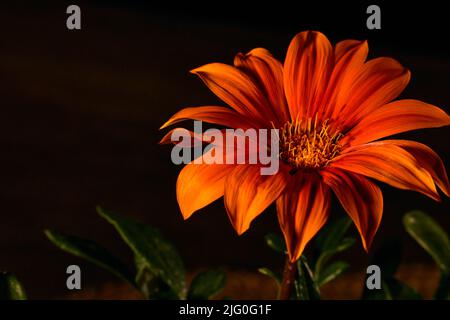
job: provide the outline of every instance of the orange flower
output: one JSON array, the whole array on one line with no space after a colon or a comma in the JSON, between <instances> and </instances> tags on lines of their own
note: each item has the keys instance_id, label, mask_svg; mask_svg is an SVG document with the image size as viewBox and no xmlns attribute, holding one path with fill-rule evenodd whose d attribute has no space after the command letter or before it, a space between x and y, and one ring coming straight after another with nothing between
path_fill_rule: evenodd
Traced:
<instances>
[{"instance_id":1,"label":"orange flower","mask_svg":"<svg viewBox=\"0 0 450 320\"><path fill-rule=\"evenodd\" d=\"M188 164L182 169L177 182L177 198L183 217L187 219L196 211L223 196L226 209L232 224L239 234L245 232L254 218L275 201L280 225L284 235L291 261L297 260L308 242L326 222L330 207L330 193L334 193L355 224L361 236L363 247L368 250L380 223L383 209L383 199L380 189L371 179L379 180L397 188L418 191L436 200L440 200L436 185L449 197L449 183L443 163L437 154L427 146L418 142L402 140L376 140L414 129L446 126L450 124L450 117L441 109L417 100L394 100L403 90L410 80L410 72L393 59L384 57L366 61L368 50L367 41L346 40L338 43L334 48L321 32L308 31L297 34L291 42L283 65L266 50L258 48L245 55L237 54L233 66L217 63L208 64L192 71L201 78L210 89L230 107L206 106L184 109L174 115L162 128L187 119L200 120L231 128L279 128L280 169L276 175L262 176L258 165L244 164ZM167 135L161 142L167 142Z\"/></svg>"}]
</instances>

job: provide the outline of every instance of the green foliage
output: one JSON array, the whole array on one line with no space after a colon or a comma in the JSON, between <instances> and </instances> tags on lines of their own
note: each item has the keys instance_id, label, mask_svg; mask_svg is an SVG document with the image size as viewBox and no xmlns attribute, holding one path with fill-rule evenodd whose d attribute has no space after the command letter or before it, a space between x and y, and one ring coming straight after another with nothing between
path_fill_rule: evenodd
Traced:
<instances>
[{"instance_id":1,"label":"green foliage","mask_svg":"<svg viewBox=\"0 0 450 320\"><path fill-rule=\"evenodd\" d=\"M208 270L197 275L188 290L186 283L184 264L174 245L170 242L156 229L126 217L110 212L98 207L96 212L114 227L124 242L130 247L134 257L135 275L127 268L125 264L94 241L84 239L74 236L70 236L54 231L46 230L45 233L49 240L59 248L71 254L91 262L107 270L130 283L142 293L145 298L150 299L208 299L217 295L224 288L226 281L226 273L221 270Z\"/></svg>"},{"instance_id":2,"label":"green foliage","mask_svg":"<svg viewBox=\"0 0 450 320\"><path fill-rule=\"evenodd\" d=\"M421 299L421 296L411 287L395 278L395 274L399 266L402 253L402 248L400 239L396 238L386 238L382 243L379 249L375 253L370 263L372 265L377 265L381 271L381 289L369 290L365 285L362 299L367 300L416 300Z\"/></svg>"},{"instance_id":3,"label":"green foliage","mask_svg":"<svg viewBox=\"0 0 450 320\"><path fill-rule=\"evenodd\" d=\"M159 231L146 225L140 223L128 218L122 217L114 213L104 210L100 207L96 209L100 215L113 225L116 230L124 241L131 249L153 276L161 280L175 292L180 299L184 299L186 295L185 278L185 272L182 260L174 246L161 235Z\"/></svg>"},{"instance_id":4,"label":"green foliage","mask_svg":"<svg viewBox=\"0 0 450 320\"><path fill-rule=\"evenodd\" d=\"M294 295L296 299L301 300L320 300L320 290L314 275L310 267L306 257L303 254L297 262L297 272L298 274L294 284L295 290Z\"/></svg>"},{"instance_id":5,"label":"green foliage","mask_svg":"<svg viewBox=\"0 0 450 320\"><path fill-rule=\"evenodd\" d=\"M320 287L333 280L348 270L349 265L343 261L341 261L329 264L330 260L338 254L350 248L357 241L353 238L349 237L345 237L352 223L350 218L348 216L344 216L333 221L330 221L319 233L315 239L316 258L314 270L315 279Z\"/></svg>"},{"instance_id":6,"label":"green foliage","mask_svg":"<svg viewBox=\"0 0 450 320\"><path fill-rule=\"evenodd\" d=\"M25 291L22 285L16 277L15 275L7 272L0 272L0 300L26 300L27 298Z\"/></svg>"},{"instance_id":7,"label":"green foliage","mask_svg":"<svg viewBox=\"0 0 450 320\"><path fill-rule=\"evenodd\" d=\"M277 252L282 253L287 253L286 245L284 240L282 236L280 234L274 233L270 233L265 236L265 238L266 244L271 248Z\"/></svg>"},{"instance_id":8,"label":"green foliage","mask_svg":"<svg viewBox=\"0 0 450 320\"><path fill-rule=\"evenodd\" d=\"M98 244L93 241L63 234L55 231L46 230L45 234L51 242L64 251L89 261L107 270L136 287L147 299L212 299L224 288L226 281L226 273L222 270L208 270L195 275L188 289L185 279L185 271L183 262L176 249L158 230L128 218L97 208L98 213L112 225L134 254L135 276L124 263ZM328 223L319 233L313 241L314 255L310 261L303 255L296 263L296 271L293 290L291 298L305 300L320 299L320 287L345 273L349 268L349 264L341 259L333 261L336 255L348 249L355 243L355 239L346 236L352 221L346 216ZM409 235L431 256L441 271L441 280L435 295L435 299L450 299L450 243L447 235L433 219L419 211L413 211L406 214L403 219L404 226ZM412 288L394 277L400 263L402 247L398 238L385 239L370 263L379 266L382 271L382 290L364 290L362 298L370 300L386 299L391 300L410 300L421 299L420 295ZM0 299L26 299L25 291L15 276L9 273L1 273L0 278ZM272 249L286 257L287 251L283 237L279 234L272 233L265 236L265 243ZM259 272L274 279L280 289L281 275L267 268L259 268Z\"/></svg>"},{"instance_id":9,"label":"green foliage","mask_svg":"<svg viewBox=\"0 0 450 320\"><path fill-rule=\"evenodd\" d=\"M203 272L199 273L192 281L189 290L188 295L188 299L193 300L203 300L212 298L218 294L224 287L226 283L226 273L222 270L210 270Z\"/></svg>"},{"instance_id":10,"label":"green foliage","mask_svg":"<svg viewBox=\"0 0 450 320\"><path fill-rule=\"evenodd\" d=\"M95 242L93 241L74 236L67 235L51 230L45 230L44 232L48 239L56 246L62 250L91 262L111 272L120 278L129 282L134 285L133 275L124 263L115 257L107 250Z\"/></svg>"},{"instance_id":11,"label":"green foliage","mask_svg":"<svg viewBox=\"0 0 450 320\"><path fill-rule=\"evenodd\" d=\"M355 243L355 239L345 236L351 224L351 220L346 216L335 221L328 223L318 235L315 239L316 259L312 259L312 263L303 255L297 262L297 272L294 283L293 299L306 300L320 299L320 287L338 277L348 270L349 266L345 261L331 261L337 254L346 250ZM286 246L283 237L279 234L271 233L265 236L266 244L273 250L286 256L287 254ZM270 277L276 281L280 290L281 279L280 275L267 268L259 268L259 272ZM311 265L315 266L312 269Z\"/></svg>"},{"instance_id":12,"label":"green foliage","mask_svg":"<svg viewBox=\"0 0 450 320\"><path fill-rule=\"evenodd\" d=\"M440 270L441 276L439 286L434 296L437 299L450 299L450 244L448 236L445 232L431 217L420 211L412 211L404 215L403 220L404 227L409 234L433 259Z\"/></svg>"},{"instance_id":13,"label":"green foliage","mask_svg":"<svg viewBox=\"0 0 450 320\"><path fill-rule=\"evenodd\" d=\"M435 299L450 299L450 243L446 233L431 217L424 213L416 210L405 214L403 218L403 225L408 233L433 259L441 272L441 277L439 285L434 296ZM422 298L413 288L395 278L395 274L399 265L401 256L401 245L399 239L386 239L376 253L371 263L379 266L382 271L382 286L381 290L371 290L365 289L363 295L363 299L414 300Z\"/></svg>"},{"instance_id":14,"label":"green foliage","mask_svg":"<svg viewBox=\"0 0 450 320\"><path fill-rule=\"evenodd\" d=\"M329 282L335 279L347 271L350 267L348 263L344 261L337 261L332 263L321 272L317 278L317 283L319 287L320 287Z\"/></svg>"},{"instance_id":15,"label":"green foliage","mask_svg":"<svg viewBox=\"0 0 450 320\"><path fill-rule=\"evenodd\" d=\"M258 269L258 272L262 274L272 278L276 283L279 286L281 282L282 278L280 274L275 272L268 268L264 267Z\"/></svg>"}]
</instances>

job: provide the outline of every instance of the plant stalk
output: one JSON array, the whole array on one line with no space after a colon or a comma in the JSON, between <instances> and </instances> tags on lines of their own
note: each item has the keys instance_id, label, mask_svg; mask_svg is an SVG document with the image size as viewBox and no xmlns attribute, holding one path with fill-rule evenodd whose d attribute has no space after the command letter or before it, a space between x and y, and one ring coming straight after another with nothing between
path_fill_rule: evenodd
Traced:
<instances>
[{"instance_id":1,"label":"plant stalk","mask_svg":"<svg viewBox=\"0 0 450 320\"><path fill-rule=\"evenodd\" d=\"M297 270L297 266L296 262L291 262L289 257L287 254L284 268L282 281L279 296L279 300L289 300L291 296L292 290L294 284L296 272Z\"/></svg>"}]
</instances>

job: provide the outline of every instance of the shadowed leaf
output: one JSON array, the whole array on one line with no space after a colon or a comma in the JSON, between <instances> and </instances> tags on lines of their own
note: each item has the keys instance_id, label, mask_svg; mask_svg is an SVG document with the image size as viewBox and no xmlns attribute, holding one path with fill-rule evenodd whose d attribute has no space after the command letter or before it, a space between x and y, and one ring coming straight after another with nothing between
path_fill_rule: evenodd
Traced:
<instances>
[{"instance_id":1,"label":"shadowed leaf","mask_svg":"<svg viewBox=\"0 0 450 320\"><path fill-rule=\"evenodd\" d=\"M224 287L226 283L226 273L222 270L208 270L200 273L195 276L191 283L188 294L188 299L193 300L206 300L211 298L218 294Z\"/></svg>"},{"instance_id":2,"label":"shadowed leaf","mask_svg":"<svg viewBox=\"0 0 450 320\"><path fill-rule=\"evenodd\" d=\"M403 223L408 233L429 253L442 272L446 274L450 274L450 243L447 235L444 231L431 217L420 211L413 211L406 214L403 218Z\"/></svg>"},{"instance_id":3,"label":"shadowed leaf","mask_svg":"<svg viewBox=\"0 0 450 320\"><path fill-rule=\"evenodd\" d=\"M317 260L315 267L315 275L319 277L323 269L326 264L334 255L347 249L352 246L355 242L355 238L345 238L341 240L339 244L335 245L334 245L329 249L325 251L322 252Z\"/></svg>"},{"instance_id":4,"label":"shadowed leaf","mask_svg":"<svg viewBox=\"0 0 450 320\"><path fill-rule=\"evenodd\" d=\"M27 298L25 291L23 287L15 275L7 272L0 272L0 300L26 300Z\"/></svg>"},{"instance_id":5,"label":"shadowed leaf","mask_svg":"<svg viewBox=\"0 0 450 320\"><path fill-rule=\"evenodd\" d=\"M80 237L66 235L52 230L45 230L44 232L48 239L56 246L62 250L78 257L82 258L99 266L134 285L135 283L132 274L125 265L108 251L95 242L90 240L79 238Z\"/></svg>"},{"instance_id":6,"label":"shadowed leaf","mask_svg":"<svg viewBox=\"0 0 450 320\"><path fill-rule=\"evenodd\" d=\"M342 240L352 223L351 219L346 215L333 221L328 222L321 230L315 239L315 244L318 250L322 252L336 249L337 246L339 246Z\"/></svg>"},{"instance_id":7,"label":"shadowed leaf","mask_svg":"<svg viewBox=\"0 0 450 320\"><path fill-rule=\"evenodd\" d=\"M185 279L185 272L183 263L175 247L161 235L159 231L146 225L110 212L98 207L97 210L100 215L113 225L127 245L133 250L134 254L142 258L141 263L145 263L152 275L160 279L165 283L176 293L179 298L185 298L186 294Z\"/></svg>"},{"instance_id":8,"label":"shadowed leaf","mask_svg":"<svg viewBox=\"0 0 450 320\"><path fill-rule=\"evenodd\" d=\"M295 295L296 299L301 300L320 300L320 292L316 281L313 273L311 269L305 256L303 254L297 262L297 270L298 274L294 284L295 290Z\"/></svg>"},{"instance_id":9,"label":"shadowed leaf","mask_svg":"<svg viewBox=\"0 0 450 320\"><path fill-rule=\"evenodd\" d=\"M258 272L271 278L275 281L278 287L280 286L282 279L282 277L274 272L268 268L263 267L258 269Z\"/></svg>"},{"instance_id":10,"label":"shadowed leaf","mask_svg":"<svg viewBox=\"0 0 450 320\"><path fill-rule=\"evenodd\" d=\"M287 253L287 251L284 239L282 235L274 233L270 233L265 236L265 238L266 244L271 248L276 251L282 253Z\"/></svg>"},{"instance_id":11,"label":"shadowed leaf","mask_svg":"<svg viewBox=\"0 0 450 320\"><path fill-rule=\"evenodd\" d=\"M329 282L333 280L339 276L349 269L349 264L343 261L336 261L324 269L319 278L317 281L318 286L320 287Z\"/></svg>"}]
</instances>

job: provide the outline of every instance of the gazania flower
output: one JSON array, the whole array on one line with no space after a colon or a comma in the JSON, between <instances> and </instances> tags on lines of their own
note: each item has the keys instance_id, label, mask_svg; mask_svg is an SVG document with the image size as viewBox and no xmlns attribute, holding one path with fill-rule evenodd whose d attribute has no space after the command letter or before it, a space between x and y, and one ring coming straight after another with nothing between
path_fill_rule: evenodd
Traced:
<instances>
[{"instance_id":1,"label":"gazania flower","mask_svg":"<svg viewBox=\"0 0 450 320\"><path fill-rule=\"evenodd\" d=\"M185 220L196 211L223 196L226 209L232 224L239 234L245 232L254 218L263 212L271 203L276 202L278 217L287 245L290 261L299 259L306 245L325 223L329 214L331 193L333 192L353 221L361 236L363 247L368 250L382 218L383 204L382 193L373 180L381 181L397 188L417 191L435 200L440 200L436 186L449 197L449 183L443 163L437 154L427 146L418 142L403 140L380 140L392 135L416 129L450 125L450 117L441 109L417 100L395 100L409 82L410 72L393 59L384 57L366 61L369 46L366 41L346 40L338 43L333 47L323 33L307 31L296 35L289 46L284 65L274 58L267 50L259 48L235 57L234 66L218 63L208 64L192 71L201 78L212 91L230 107L206 106L186 108L175 114L162 128L187 119L199 120L231 128L279 128L279 139L281 167L276 175L262 176L258 165L246 164L188 164L182 169L177 182L177 199Z\"/></svg>"}]
</instances>

